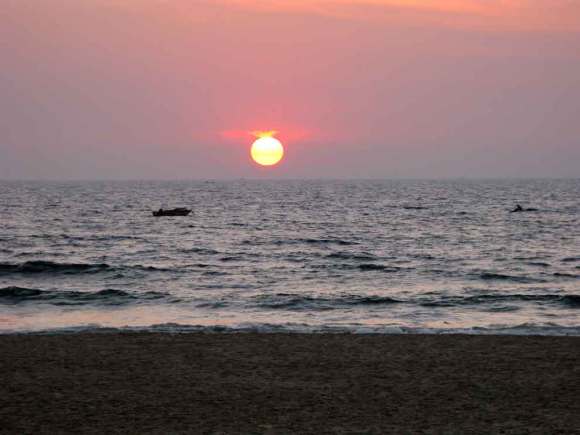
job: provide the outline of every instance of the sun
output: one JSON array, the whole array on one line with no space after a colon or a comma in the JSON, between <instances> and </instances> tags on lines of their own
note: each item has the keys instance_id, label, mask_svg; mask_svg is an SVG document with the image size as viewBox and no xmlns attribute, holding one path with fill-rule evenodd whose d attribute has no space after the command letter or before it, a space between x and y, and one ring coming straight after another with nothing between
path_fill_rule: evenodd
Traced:
<instances>
[{"instance_id":1,"label":"sun","mask_svg":"<svg viewBox=\"0 0 580 435\"><path fill-rule=\"evenodd\" d=\"M284 157L284 149L281 142L272 135L276 132L257 132L258 139L253 142L251 149L251 158L257 163L264 166L271 166L277 164Z\"/></svg>"}]
</instances>

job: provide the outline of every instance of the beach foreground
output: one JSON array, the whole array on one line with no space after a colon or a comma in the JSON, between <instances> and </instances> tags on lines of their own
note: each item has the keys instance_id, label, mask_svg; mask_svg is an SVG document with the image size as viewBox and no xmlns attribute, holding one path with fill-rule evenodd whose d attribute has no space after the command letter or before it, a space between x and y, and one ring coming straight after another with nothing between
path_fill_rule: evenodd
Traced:
<instances>
[{"instance_id":1,"label":"beach foreground","mask_svg":"<svg viewBox=\"0 0 580 435\"><path fill-rule=\"evenodd\" d=\"M424 335L240 334L85 333L56 335L0 335L0 430L4 433L114 432L145 433L571 433L580 429L580 337L564 337Z\"/></svg>"}]
</instances>

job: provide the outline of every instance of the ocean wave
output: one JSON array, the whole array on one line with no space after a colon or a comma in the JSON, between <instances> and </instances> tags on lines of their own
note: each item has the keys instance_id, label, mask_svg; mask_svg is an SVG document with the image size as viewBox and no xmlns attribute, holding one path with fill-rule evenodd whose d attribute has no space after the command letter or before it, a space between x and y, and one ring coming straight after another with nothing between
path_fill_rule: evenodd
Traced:
<instances>
[{"instance_id":1,"label":"ocean wave","mask_svg":"<svg viewBox=\"0 0 580 435\"><path fill-rule=\"evenodd\" d=\"M341 252L335 252L325 256L325 258L333 259L356 260L370 260L377 259L375 255L367 253L361 253Z\"/></svg>"},{"instance_id":2,"label":"ocean wave","mask_svg":"<svg viewBox=\"0 0 580 435\"><path fill-rule=\"evenodd\" d=\"M12 286L10 287L0 288L0 304L16 304L26 302L49 303L55 305L77 305L96 304L116 305L149 300L156 300L167 298L168 294L157 292L132 293L121 290L113 289L107 289L91 292L44 290L38 289Z\"/></svg>"},{"instance_id":3,"label":"ocean wave","mask_svg":"<svg viewBox=\"0 0 580 435\"><path fill-rule=\"evenodd\" d=\"M46 255L48 253L45 251L24 251L13 255L14 258L22 258L38 256ZM50 252L50 254L49 255L53 257L58 256L63 256L67 255L63 252Z\"/></svg>"},{"instance_id":4,"label":"ocean wave","mask_svg":"<svg viewBox=\"0 0 580 435\"><path fill-rule=\"evenodd\" d=\"M561 272L560 272L553 273L553 276L567 278L576 279L580 278L580 275L576 274L566 273Z\"/></svg>"},{"instance_id":5,"label":"ocean wave","mask_svg":"<svg viewBox=\"0 0 580 435\"><path fill-rule=\"evenodd\" d=\"M272 295L261 295L254 298L256 305L260 308L278 309L299 310L329 310L355 306L374 305L385 305L401 303L402 301L390 297L374 295L350 295L328 296L318 296L284 293L277 293Z\"/></svg>"},{"instance_id":6,"label":"ocean wave","mask_svg":"<svg viewBox=\"0 0 580 435\"><path fill-rule=\"evenodd\" d=\"M81 274L93 274L108 271L116 271L126 269L130 269L144 271L165 271L169 270L150 266L144 266L140 265L115 267L105 263L60 263L49 261L39 260L37 261L27 261L23 263L0 263L0 275L21 274L62 274L66 275Z\"/></svg>"},{"instance_id":7,"label":"ocean wave","mask_svg":"<svg viewBox=\"0 0 580 435\"><path fill-rule=\"evenodd\" d=\"M351 308L355 306L376 306L397 304L416 305L427 307L444 307L475 306L496 305L490 309L497 311L514 311L520 308L507 303L541 303L560 304L570 308L580 308L580 295L571 294L567 295L543 294L530 295L526 294L509 294L505 295L495 294L464 297L458 296L448 296L427 299L423 298L405 298L374 295L358 295L352 294L333 296L318 296L287 293L275 293L277 294L255 296L253 299L258 308L309 311L329 310L345 308Z\"/></svg>"},{"instance_id":8,"label":"ocean wave","mask_svg":"<svg viewBox=\"0 0 580 435\"><path fill-rule=\"evenodd\" d=\"M558 303L575 308L580 307L580 295L573 294L569 295L545 294L488 294L486 295L478 295L465 297L457 296L449 296L431 300L419 300L419 304L423 306L434 307L444 307L468 305L476 305L496 303L519 302L546 303Z\"/></svg>"},{"instance_id":9,"label":"ocean wave","mask_svg":"<svg viewBox=\"0 0 580 435\"><path fill-rule=\"evenodd\" d=\"M279 245L307 244L310 245L332 245L332 244L344 246L356 245L359 243L352 241L340 239L325 239L303 238L294 239L277 240L272 243Z\"/></svg>"},{"instance_id":10,"label":"ocean wave","mask_svg":"<svg viewBox=\"0 0 580 435\"><path fill-rule=\"evenodd\" d=\"M550 264L543 262L528 262L527 264L531 266L546 268L550 267Z\"/></svg>"},{"instance_id":11,"label":"ocean wave","mask_svg":"<svg viewBox=\"0 0 580 435\"><path fill-rule=\"evenodd\" d=\"M536 278L527 277L521 276L517 276L504 274L489 272L486 272L475 275L478 280L479 279L489 281L508 281L520 283L540 283L546 281Z\"/></svg>"},{"instance_id":12,"label":"ocean wave","mask_svg":"<svg viewBox=\"0 0 580 435\"><path fill-rule=\"evenodd\" d=\"M0 263L0 274L9 274L16 273L23 274L46 273L61 273L65 274L88 273L94 273L103 271L111 268L111 266L103 263L97 264L58 263L47 261L26 261L28 262L14 264L6 263Z\"/></svg>"},{"instance_id":13,"label":"ocean wave","mask_svg":"<svg viewBox=\"0 0 580 435\"><path fill-rule=\"evenodd\" d=\"M229 256L225 256L220 258L219 260L223 262L228 262L243 261L247 259L244 256L240 255L231 255Z\"/></svg>"},{"instance_id":14,"label":"ocean wave","mask_svg":"<svg viewBox=\"0 0 580 435\"><path fill-rule=\"evenodd\" d=\"M341 263L336 264L321 264L309 265L308 268L327 270L356 270L362 272L372 272L395 273L400 271L403 269L400 267L387 265L375 263L361 263L357 264Z\"/></svg>"},{"instance_id":15,"label":"ocean wave","mask_svg":"<svg viewBox=\"0 0 580 435\"><path fill-rule=\"evenodd\" d=\"M364 271L378 271L390 273L394 273L399 271L402 269L398 267L371 263L364 263L357 266L359 270Z\"/></svg>"},{"instance_id":16,"label":"ocean wave","mask_svg":"<svg viewBox=\"0 0 580 435\"><path fill-rule=\"evenodd\" d=\"M216 255L220 253L219 251L212 249L208 248L192 247L194 248L190 248L186 249L180 251L183 253L191 253L203 255Z\"/></svg>"}]
</instances>

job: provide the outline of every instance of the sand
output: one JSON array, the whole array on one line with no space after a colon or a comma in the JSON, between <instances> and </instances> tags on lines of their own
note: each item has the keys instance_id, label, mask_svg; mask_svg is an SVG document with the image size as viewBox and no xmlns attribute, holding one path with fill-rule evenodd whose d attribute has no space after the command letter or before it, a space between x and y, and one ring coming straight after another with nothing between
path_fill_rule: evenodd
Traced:
<instances>
[{"instance_id":1,"label":"sand","mask_svg":"<svg viewBox=\"0 0 580 435\"><path fill-rule=\"evenodd\" d=\"M210 434L361 433L580 433L580 337L409 336L268 334L233 334L84 333L64 335L0 335L0 433L206 433Z\"/></svg>"}]
</instances>

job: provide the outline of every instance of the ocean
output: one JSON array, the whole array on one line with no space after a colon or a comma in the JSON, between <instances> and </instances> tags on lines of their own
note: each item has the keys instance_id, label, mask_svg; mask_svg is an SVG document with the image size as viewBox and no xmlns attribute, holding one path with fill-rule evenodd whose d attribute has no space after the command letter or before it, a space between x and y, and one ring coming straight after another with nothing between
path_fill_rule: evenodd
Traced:
<instances>
[{"instance_id":1,"label":"ocean","mask_svg":"<svg viewBox=\"0 0 580 435\"><path fill-rule=\"evenodd\" d=\"M0 333L43 331L56 332L95 330L224 331L396 333L443 333L580 335L580 180L318 181L240 181L132 182L0 182ZM187 217L153 217L151 212L160 208L189 207L194 211ZM516 203L534 210L510 214Z\"/></svg>"}]
</instances>

